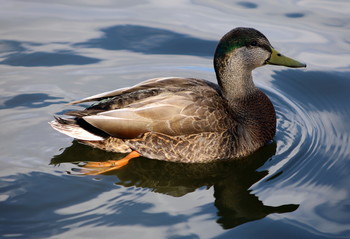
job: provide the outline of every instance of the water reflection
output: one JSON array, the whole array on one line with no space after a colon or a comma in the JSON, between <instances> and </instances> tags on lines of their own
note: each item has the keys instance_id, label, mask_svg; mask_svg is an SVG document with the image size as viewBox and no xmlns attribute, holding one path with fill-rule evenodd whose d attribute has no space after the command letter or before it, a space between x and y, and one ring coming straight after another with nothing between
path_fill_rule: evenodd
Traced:
<instances>
[{"instance_id":1,"label":"water reflection","mask_svg":"<svg viewBox=\"0 0 350 239\"><path fill-rule=\"evenodd\" d=\"M101 59L84 56L71 49L84 48L98 48L106 50L126 50L146 54L165 54L186 55L208 57L212 57L216 47L217 41L206 40L179 33L165 29L148 27L137 25L118 25L100 29L102 37L91 39L85 42L81 42L73 44L62 42L56 43L52 42L47 44L32 42L24 42L4 40L0 41L0 54L4 57L0 64L15 66L35 67L42 66L49 67L67 65L82 65L98 63ZM50 48L50 52L44 51L40 49L42 47ZM57 46L47 47L50 43ZM58 46L64 49L56 49Z\"/></svg>"},{"instance_id":2,"label":"water reflection","mask_svg":"<svg viewBox=\"0 0 350 239\"><path fill-rule=\"evenodd\" d=\"M21 94L8 98L1 100L0 101L0 109L9 109L17 107L38 108L46 107L53 104L60 104L67 103L67 101L58 101L56 100L63 99L63 97L54 97L44 93L29 93L27 94Z\"/></svg>"},{"instance_id":3,"label":"water reflection","mask_svg":"<svg viewBox=\"0 0 350 239\"><path fill-rule=\"evenodd\" d=\"M4 110L0 110L2 130L1 175L9 175L0 178L0 238L83 238L88 237L111 238L277 238L350 238L350 160L350 112L349 1L338 0L328 1L290 1L287 6L284 1L229 0L181 1L61 1L58 5L48 1L28 0L4 0L1 9L0 66L2 73L0 105ZM52 119L52 114L65 108L54 104L65 100L50 97L76 98L72 94L84 96L92 90L91 85L103 83L106 88L118 88L140 80L169 73L189 75L188 68L205 79L212 76L206 71L211 68L211 52L217 43L198 38L198 34L216 39L232 26L254 26L263 31L280 50L286 49L297 58L311 65L306 71L284 71L280 68L273 74L270 68L258 69L256 80L269 95L276 107L278 120L276 155L266 161L258 173L255 169L260 163L245 170L252 182L234 169L230 175L224 166L220 175L196 179L197 174L169 180L163 175L161 180L150 174L161 173L162 163L144 159L133 161L128 167L96 182L90 177L73 177L46 166L59 147L70 139L52 132L46 122ZM224 231L215 223L216 213L225 218L226 228L243 222L239 215L252 219L248 207L243 205L245 200L257 211L263 211L264 207L256 195L266 204L276 206L288 203L300 203L300 207L293 213L271 214L267 218ZM75 150L84 152L67 153L58 159L70 161L106 159L110 154L79 146ZM187 57L191 52L191 47L197 48L197 43L213 45L203 50L204 59ZM113 29L122 37L123 49L111 49ZM172 36L179 36L184 43L183 48L176 44L176 51L156 42L161 40L170 46L178 40ZM142 42L143 34L155 42L148 45ZM186 55L154 56L150 54L180 54ZM68 168L72 164L68 163L57 169ZM184 44L192 37L193 45ZM216 204L211 195L215 189ZM234 168L234 164L224 163L227 167ZM90 57L92 61L74 56ZM159 30L152 33L152 26ZM128 51L139 53L129 55ZM61 93L68 88L68 94ZM259 72L266 72L262 77ZM130 170L137 168L137 173Z\"/></svg>"},{"instance_id":4,"label":"water reflection","mask_svg":"<svg viewBox=\"0 0 350 239\"><path fill-rule=\"evenodd\" d=\"M278 117L278 127L275 139L278 145L276 159L263 165L268 168L271 175L276 175L275 180L267 181L263 184L259 184L258 193L265 200L287 195L299 195L297 200L301 205L296 214L290 214L289 219L313 230L326 234L337 235L339 238L348 234L349 222L349 215L347 211L349 192L348 188L350 166L349 161L350 154L349 147L350 143L348 118L350 111L348 104L350 100L349 89L349 72L300 71L283 70L272 74L275 89L267 90L274 103Z\"/></svg>"},{"instance_id":5,"label":"water reflection","mask_svg":"<svg viewBox=\"0 0 350 239\"><path fill-rule=\"evenodd\" d=\"M306 14L297 12L295 13L286 13L285 16L289 18L301 18L305 16L305 15Z\"/></svg>"},{"instance_id":6,"label":"water reflection","mask_svg":"<svg viewBox=\"0 0 350 239\"><path fill-rule=\"evenodd\" d=\"M6 59L0 62L2 64L13 66L19 66L32 67L45 66L49 67L51 66L74 65L80 65L91 64L96 63L100 61L99 59L93 58L77 55L72 51L68 51L63 53L59 52L52 53L48 52L23 53L17 54L12 54L6 57Z\"/></svg>"},{"instance_id":7,"label":"water reflection","mask_svg":"<svg viewBox=\"0 0 350 239\"><path fill-rule=\"evenodd\" d=\"M67 65L83 65L97 63L102 60L98 59L80 55L75 52L71 50L54 50L54 52L36 51L32 52L31 47L36 47L44 45L44 44L32 42L5 41L4 41L0 41L0 52L3 59L0 64L13 66L36 67L43 66L47 67Z\"/></svg>"},{"instance_id":8,"label":"water reflection","mask_svg":"<svg viewBox=\"0 0 350 239\"><path fill-rule=\"evenodd\" d=\"M212 57L218 41L213 41L201 39L190 36L165 29L148 27L137 25L117 25L115 26L100 29L103 34L100 38L91 39L86 42L78 43L73 46L76 46L86 48L99 48L107 50L125 50L147 54L170 54L181 55L204 56Z\"/></svg>"},{"instance_id":9,"label":"water reflection","mask_svg":"<svg viewBox=\"0 0 350 239\"><path fill-rule=\"evenodd\" d=\"M282 91L284 97L277 101L276 96L272 96L278 116L279 121L276 139L280 141L279 154L284 159L289 159L290 163L295 165L285 172L291 171L289 174L293 176L294 180L307 184L316 180L319 183L331 179L322 177L315 177L317 172L321 175L330 170L340 170L333 168L338 160L343 160L349 157L349 153L348 146L350 141L348 134L350 128L347 122L350 111L348 104L350 97L348 93L349 85L348 87L349 72L333 72L311 71L307 72L286 70L277 72L272 77L276 79L273 83L278 90L274 92ZM309 174L310 170L314 170L314 174ZM292 178L288 178L289 183ZM288 175L286 172L284 176Z\"/></svg>"},{"instance_id":10,"label":"water reflection","mask_svg":"<svg viewBox=\"0 0 350 239\"><path fill-rule=\"evenodd\" d=\"M192 192L201 187L214 187L215 205L218 211L217 214L219 218L217 221L224 228L231 228L250 221L261 219L272 213L284 213L291 212L297 209L298 205L290 204L274 207L264 205L261 200L249 190L252 185L267 175L268 171L257 171L263 164L275 154L276 146L274 142L259 150L254 154L242 160L236 161L228 161L205 164L190 164L172 163L142 158L132 160L128 165L121 169L108 174L117 176L119 180L116 184L128 187L133 186L152 189L152 191L176 197L180 197ZM54 156L51 161L52 164L69 163L78 163L81 161L101 161L115 159L123 156L106 152L83 145L73 141L73 144L67 148L59 155Z\"/></svg>"},{"instance_id":11,"label":"water reflection","mask_svg":"<svg viewBox=\"0 0 350 239\"><path fill-rule=\"evenodd\" d=\"M257 4L253 2L245 1L240 1L242 2L237 2L237 5L244 7L248 9L253 9L258 8L258 4Z\"/></svg>"}]
</instances>

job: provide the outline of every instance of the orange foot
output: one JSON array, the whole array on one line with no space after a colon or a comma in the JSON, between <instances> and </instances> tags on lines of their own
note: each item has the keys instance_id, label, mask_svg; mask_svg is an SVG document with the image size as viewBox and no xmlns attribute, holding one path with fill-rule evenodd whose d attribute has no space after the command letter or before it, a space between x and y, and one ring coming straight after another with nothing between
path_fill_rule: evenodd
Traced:
<instances>
[{"instance_id":1,"label":"orange foot","mask_svg":"<svg viewBox=\"0 0 350 239\"><path fill-rule=\"evenodd\" d=\"M81 172L85 175L97 175L105 173L111 171L119 169L128 164L129 161L134 158L141 156L137 151L133 151L123 158L119 160L110 160L103 162L89 162L87 163L82 167L87 170L81 170ZM90 170L93 169L95 170Z\"/></svg>"}]
</instances>

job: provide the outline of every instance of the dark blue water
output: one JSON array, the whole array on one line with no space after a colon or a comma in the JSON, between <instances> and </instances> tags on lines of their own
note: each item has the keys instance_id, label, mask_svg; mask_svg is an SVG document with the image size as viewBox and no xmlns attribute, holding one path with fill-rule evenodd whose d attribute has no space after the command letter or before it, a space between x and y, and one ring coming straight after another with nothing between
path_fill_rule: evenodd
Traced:
<instances>
[{"instance_id":1,"label":"dark blue water","mask_svg":"<svg viewBox=\"0 0 350 239\"><path fill-rule=\"evenodd\" d=\"M350 112L350 28L349 3L342 1L292 1L277 3L273 1L260 2L256 1L111 1L98 2L63 1L59 2L4 0L1 7L0 48L0 121L1 125L0 168L0 238L287 238L350 238L350 128L349 124ZM52 130L47 123L52 117L81 106L65 106L68 102L101 92L132 85L153 77L166 76L197 77L215 81L212 65L212 56L218 38L237 25L255 27L264 33L278 50L308 64L308 68L304 70L268 66L254 71L255 82L273 101L278 117L277 133L274 141L243 160L205 164L177 164L142 158L133 160L125 168L99 176L80 176L72 175L82 162L117 159L123 156L98 150L78 143Z\"/></svg>"}]
</instances>

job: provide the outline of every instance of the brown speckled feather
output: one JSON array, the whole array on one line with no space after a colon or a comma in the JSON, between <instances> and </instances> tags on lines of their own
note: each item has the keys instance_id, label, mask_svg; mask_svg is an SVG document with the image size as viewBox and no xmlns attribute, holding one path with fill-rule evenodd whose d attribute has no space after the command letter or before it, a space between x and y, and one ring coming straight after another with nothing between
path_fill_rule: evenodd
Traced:
<instances>
[{"instance_id":1,"label":"brown speckled feather","mask_svg":"<svg viewBox=\"0 0 350 239\"><path fill-rule=\"evenodd\" d=\"M125 140L126 144L135 149L143 155L150 158L167 160L174 162L184 162L188 163L201 162L209 162L218 159L224 159L231 158L233 155L238 156L234 143L234 137L229 131L223 131L221 132L206 132L188 135L172 136L159 133L153 133L151 132L144 134L142 138L137 139Z\"/></svg>"},{"instance_id":2,"label":"brown speckled feather","mask_svg":"<svg viewBox=\"0 0 350 239\"><path fill-rule=\"evenodd\" d=\"M147 82L146 86L152 86L146 89L142 84L128 89L127 93L103 100L99 103L82 111L67 113L79 117L80 117L90 124L112 136L120 138L133 138L138 137L147 132L158 132L172 136L192 134L204 132L219 131L226 129L226 125L232 123L228 117L227 107L223 106L228 103L211 84L202 80L178 78L167 78L162 80L153 80L154 84Z\"/></svg>"}]
</instances>

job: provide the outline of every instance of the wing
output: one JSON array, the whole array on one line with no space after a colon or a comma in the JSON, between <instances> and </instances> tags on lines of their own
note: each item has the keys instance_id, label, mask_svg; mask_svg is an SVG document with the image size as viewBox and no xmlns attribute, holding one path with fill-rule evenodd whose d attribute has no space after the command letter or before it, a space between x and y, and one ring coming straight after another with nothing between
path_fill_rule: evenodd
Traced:
<instances>
[{"instance_id":1,"label":"wing","mask_svg":"<svg viewBox=\"0 0 350 239\"><path fill-rule=\"evenodd\" d=\"M207 81L190 78L166 77L168 78L156 78L145 81L131 87L127 88L123 88L107 92L102 93L85 98L80 100L74 101L69 103L69 105L77 104L92 101L99 101L107 98L111 98L119 96L128 95L134 96L133 95L136 91L140 98L145 97L139 93L143 91L146 92L152 92L150 89L157 93L167 91L173 91L171 92L177 91L180 89L187 89L200 86L209 86L214 89L218 92L220 91L216 84Z\"/></svg>"},{"instance_id":2,"label":"wing","mask_svg":"<svg viewBox=\"0 0 350 239\"><path fill-rule=\"evenodd\" d=\"M102 112L92 115L83 116L82 118L88 123L112 136L120 138L137 138L147 132L159 132L171 136L192 134L204 132L215 132L225 130L230 124L229 112L227 112L228 107L225 107L226 101L212 87L204 86L194 89L175 92L166 91L154 96L148 97L130 104L126 107Z\"/></svg>"}]
</instances>

